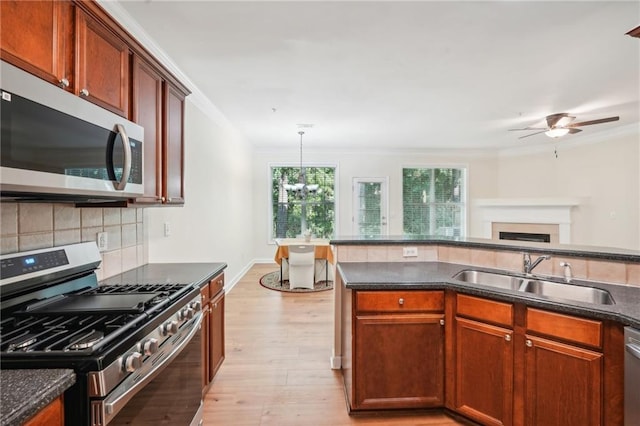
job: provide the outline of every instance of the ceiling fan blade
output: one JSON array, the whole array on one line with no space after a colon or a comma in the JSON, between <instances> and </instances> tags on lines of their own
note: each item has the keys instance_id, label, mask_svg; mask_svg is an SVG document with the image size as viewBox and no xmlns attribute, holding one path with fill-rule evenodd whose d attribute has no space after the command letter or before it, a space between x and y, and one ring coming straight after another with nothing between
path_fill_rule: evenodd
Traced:
<instances>
[{"instance_id":1,"label":"ceiling fan blade","mask_svg":"<svg viewBox=\"0 0 640 426\"><path fill-rule=\"evenodd\" d=\"M574 134L582 131L581 129L575 128L568 128L569 132L569 134Z\"/></svg>"},{"instance_id":2,"label":"ceiling fan blade","mask_svg":"<svg viewBox=\"0 0 640 426\"><path fill-rule=\"evenodd\" d=\"M546 128L536 128L526 127L528 128L510 129L507 130L511 131L522 131L539 130L549 130Z\"/></svg>"},{"instance_id":3,"label":"ceiling fan blade","mask_svg":"<svg viewBox=\"0 0 640 426\"><path fill-rule=\"evenodd\" d=\"M557 113L555 114L547 115L546 120L549 128L553 128L561 119L565 117L569 117L568 113Z\"/></svg>"},{"instance_id":4,"label":"ceiling fan blade","mask_svg":"<svg viewBox=\"0 0 640 426\"><path fill-rule=\"evenodd\" d=\"M523 136L522 136L517 139L521 139L535 135L546 132L549 129L543 129L543 130L533 133Z\"/></svg>"},{"instance_id":5,"label":"ceiling fan blade","mask_svg":"<svg viewBox=\"0 0 640 426\"><path fill-rule=\"evenodd\" d=\"M620 120L618 116L614 116L616 117L611 117L593 120L580 122L576 123L572 123L564 127L572 128L582 126L598 124Z\"/></svg>"}]
</instances>

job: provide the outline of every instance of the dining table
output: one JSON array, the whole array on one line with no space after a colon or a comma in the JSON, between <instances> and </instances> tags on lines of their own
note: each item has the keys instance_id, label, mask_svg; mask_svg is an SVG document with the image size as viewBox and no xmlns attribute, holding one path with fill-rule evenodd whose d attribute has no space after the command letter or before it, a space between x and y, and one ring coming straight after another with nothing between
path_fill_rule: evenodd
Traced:
<instances>
[{"instance_id":1,"label":"dining table","mask_svg":"<svg viewBox=\"0 0 640 426\"><path fill-rule=\"evenodd\" d=\"M280 282L283 283L284 277L283 265L285 265L289 256L289 246L294 245L313 245L315 254L314 256L316 260L324 261L325 273L325 280L328 281L329 275L329 263L333 264L335 261L333 251L331 247L329 239L319 238L312 238L308 239L302 238L277 238L275 241L277 248L274 259L276 263L280 266ZM315 275L313 276L317 276L317 270Z\"/></svg>"}]
</instances>

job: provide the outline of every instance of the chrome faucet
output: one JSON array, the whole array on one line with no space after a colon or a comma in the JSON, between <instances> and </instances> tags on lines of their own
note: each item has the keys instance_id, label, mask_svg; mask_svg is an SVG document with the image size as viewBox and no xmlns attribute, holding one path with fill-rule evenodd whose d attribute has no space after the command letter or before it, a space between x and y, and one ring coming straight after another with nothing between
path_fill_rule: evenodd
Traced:
<instances>
[{"instance_id":1,"label":"chrome faucet","mask_svg":"<svg viewBox=\"0 0 640 426\"><path fill-rule=\"evenodd\" d=\"M523 253L523 272L527 274L531 273L532 270L540 263L544 260L548 260L552 257L548 255L543 255L538 257L535 261L531 262L531 258L529 253Z\"/></svg>"},{"instance_id":2,"label":"chrome faucet","mask_svg":"<svg viewBox=\"0 0 640 426\"><path fill-rule=\"evenodd\" d=\"M560 266L564 268L564 279L566 283L571 283L572 279L572 272L571 265L567 262L560 262Z\"/></svg>"}]
</instances>

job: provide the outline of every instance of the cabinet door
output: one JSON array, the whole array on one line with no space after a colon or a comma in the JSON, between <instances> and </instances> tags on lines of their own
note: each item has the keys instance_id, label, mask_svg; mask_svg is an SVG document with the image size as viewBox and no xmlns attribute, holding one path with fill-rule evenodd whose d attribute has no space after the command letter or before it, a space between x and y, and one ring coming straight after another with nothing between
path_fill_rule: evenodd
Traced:
<instances>
[{"instance_id":1,"label":"cabinet door","mask_svg":"<svg viewBox=\"0 0 640 426\"><path fill-rule=\"evenodd\" d=\"M434 314L405 314L403 315L385 315L357 316L355 323L355 351L353 363L354 377L354 399L352 409L423 408L439 406L443 405L444 371L444 328L441 322L445 316Z\"/></svg>"},{"instance_id":2,"label":"cabinet door","mask_svg":"<svg viewBox=\"0 0 640 426\"><path fill-rule=\"evenodd\" d=\"M209 381L212 381L215 376L225 357L224 326L224 298L225 294L222 290L210 303L210 307L211 311L210 315L209 340L210 345L209 348L209 366Z\"/></svg>"},{"instance_id":3,"label":"cabinet door","mask_svg":"<svg viewBox=\"0 0 640 426\"><path fill-rule=\"evenodd\" d=\"M139 203L158 203L162 201L162 91L163 79L155 69L138 57L133 58L133 82L132 115L133 121L144 127L144 196L135 200Z\"/></svg>"},{"instance_id":4,"label":"cabinet door","mask_svg":"<svg viewBox=\"0 0 640 426\"><path fill-rule=\"evenodd\" d=\"M511 425L513 420L513 361L514 357L513 338L513 331L508 329L456 317L455 397L455 403L456 411L474 420L486 425Z\"/></svg>"},{"instance_id":5,"label":"cabinet door","mask_svg":"<svg viewBox=\"0 0 640 426\"><path fill-rule=\"evenodd\" d=\"M165 126L164 133L164 144L163 148L164 154L163 182L165 202L171 204L184 204L183 169L183 160L184 156L183 145L183 125L184 103L184 95L178 90L168 83L165 83L165 90L164 95L165 99L164 122Z\"/></svg>"},{"instance_id":6,"label":"cabinet door","mask_svg":"<svg viewBox=\"0 0 640 426\"><path fill-rule=\"evenodd\" d=\"M118 37L99 22L80 9L76 7L76 37L75 72L77 85L75 89L77 94L98 105L124 117L129 117L130 78L129 80L130 66L129 49L125 42Z\"/></svg>"},{"instance_id":7,"label":"cabinet door","mask_svg":"<svg viewBox=\"0 0 640 426\"><path fill-rule=\"evenodd\" d=\"M25 426L64 426L64 414L63 401L62 397L58 397L22 425Z\"/></svg>"},{"instance_id":8,"label":"cabinet door","mask_svg":"<svg viewBox=\"0 0 640 426\"><path fill-rule=\"evenodd\" d=\"M202 320L202 337L201 342L202 364L202 381L203 395L208 390L210 371L209 361L210 357L209 350L210 345L209 341L210 331L209 333L210 321L209 292L208 285L201 289L201 298L203 319Z\"/></svg>"},{"instance_id":9,"label":"cabinet door","mask_svg":"<svg viewBox=\"0 0 640 426\"><path fill-rule=\"evenodd\" d=\"M70 1L4 1L0 1L0 42L2 59L43 79L66 88L72 83L73 51L73 7ZM66 78L66 84L61 82Z\"/></svg>"},{"instance_id":10,"label":"cabinet door","mask_svg":"<svg viewBox=\"0 0 640 426\"><path fill-rule=\"evenodd\" d=\"M548 425L579 426L598 425L602 424L603 354L569 345L526 335L525 368L525 424L544 426Z\"/></svg>"}]
</instances>

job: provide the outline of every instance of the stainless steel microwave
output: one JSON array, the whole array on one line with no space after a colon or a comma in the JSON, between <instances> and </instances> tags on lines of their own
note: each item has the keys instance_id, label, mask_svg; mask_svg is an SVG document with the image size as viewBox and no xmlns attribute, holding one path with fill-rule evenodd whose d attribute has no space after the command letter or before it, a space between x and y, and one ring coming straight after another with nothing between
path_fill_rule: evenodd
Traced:
<instances>
[{"instance_id":1,"label":"stainless steel microwave","mask_svg":"<svg viewBox=\"0 0 640 426\"><path fill-rule=\"evenodd\" d=\"M0 86L1 90L0 109L1 122L0 157L0 189L3 198L25 198L113 199L132 198L143 194L143 128L136 124L63 90L5 62L0 60Z\"/></svg>"}]
</instances>

